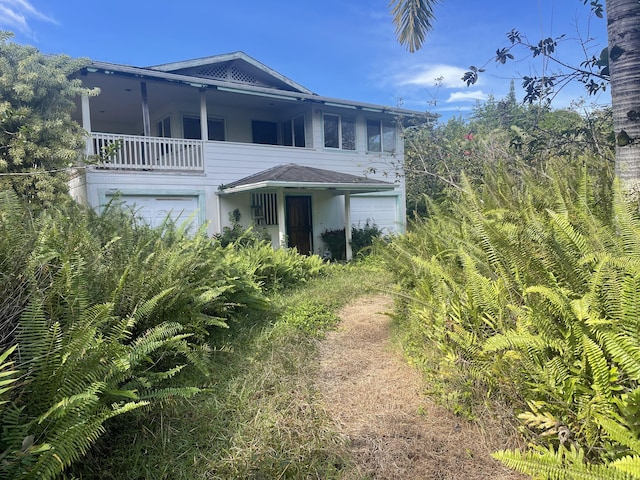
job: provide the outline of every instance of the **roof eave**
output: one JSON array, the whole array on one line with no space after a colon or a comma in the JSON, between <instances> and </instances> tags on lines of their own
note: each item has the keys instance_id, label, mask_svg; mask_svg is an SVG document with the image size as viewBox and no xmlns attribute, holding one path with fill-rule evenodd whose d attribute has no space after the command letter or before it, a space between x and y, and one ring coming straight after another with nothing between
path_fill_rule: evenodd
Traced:
<instances>
[{"instance_id":1,"label":"roof eave","mask_svg":"<svg viewBox=\"0 0 640 480\"><path fill-rule=\"evenodd\" d=\"M267 96L294 102L298 101L314 103L326 106L359 110L371 112L405 116L418 117L425 115L423 112L391 107L333 98L311 94L259 87L248 86L184 75L171 73L153 69L129 66L97 61L93 61L86 68L93 73L101 69L105 73L111 73L117 72L122 75L140 78L150 78L172 82L181 83L192 87L218 89L234 93L258 96Z\"/></svg>"},{"instance_id":2,"label":"roof eave","mask_svg":"<svg viewBox=\"0 0 640 480\"><path fill-rule=\"evenodd\" d=\"M390 183L384 183L380 184L376 183L369 184L365 183L360 184L348 183L305 182L269 181L262 181L229 188L221 188L218 194L230 194L260 190L283 188L305 190L329 190L338 193L367 193L387 191L393 191L397 186Z\"/></svg>"}]
</instances>

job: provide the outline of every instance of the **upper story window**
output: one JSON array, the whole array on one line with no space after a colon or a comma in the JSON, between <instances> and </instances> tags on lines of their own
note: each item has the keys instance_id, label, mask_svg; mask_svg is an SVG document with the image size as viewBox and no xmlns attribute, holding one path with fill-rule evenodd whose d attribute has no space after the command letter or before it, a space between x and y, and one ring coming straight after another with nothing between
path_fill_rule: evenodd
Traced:
<instances>
[{"instance_id":1,"label":"upper story window","mask_svg":"<svg viewBox=\"0 0 640 480\"><path fill-rule=\"evenodd\" d=\"M395 152L396 148L396 132L395 127L392 122L377 120L367 120L367 151L372 152L382 152L391 154Z\"/></svg>"},{"instance_id":2,"label":"upper story window","mask_svg":"<svg viewBox=\"0 0 640 480\"><path fill-rule=\"evenodd\" d=\"M167 138L171 138L171 117L167 116L157 123L156 127L157 129L157 136Z\"/></svg>"},{"instance_id":3,"label":"upper story window","mask_svg":"<svg viewBox=\"0 0 640 480\"><path fill-rule=\"evenodd\" d=\"M304 116L300 115L286 121L282 122L281 126L282 144L286 146L305 147L305 123Z\"/></svg>"},{"instance_id":4,"label":"upper story window","mask_svg":"<svg viewBox=\"0 0 640 480\"><path fill-rule=\"evenodd\" d=\"M183 116L183 137L186 139L201 139L201 135L200 118L195 116ZM208 136L208 140L223 141L225 140L225 126L224 119L211 117L207 119Z\"/></svg>"},{"instance_id":5,"label":"upper story window","mask_svg":"<svg viewBox=\"0 0 640 480\"><path fill-rule=\"evenodd\" d=\"M324 136L324 146L328 148L336 148L346 150L356 150L355 127L355 118L337 115L325 114L323 118Z\"/></svg>"},{"instance_id":6,"label":"upper story window","mask_svg":"<svg viewBox=\"0 0 640 480\"><path fill-rule=\"evenodd\" d=\"M252 120L252 139L253 143L259 144L278 145L278 126L276 122Z\"/></svg>"}]
</instances>

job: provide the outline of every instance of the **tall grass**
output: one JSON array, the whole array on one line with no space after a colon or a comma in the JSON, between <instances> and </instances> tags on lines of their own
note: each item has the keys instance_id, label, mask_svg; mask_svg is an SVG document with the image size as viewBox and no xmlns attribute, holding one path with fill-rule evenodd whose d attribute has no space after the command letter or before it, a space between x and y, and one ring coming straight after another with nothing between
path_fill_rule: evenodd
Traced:
<instances>
[{"instance_id":1,"label":"tall grass","mask_svg":"<svg viewBox=\"0 0 640 480\"><path fill-rule=\"evenodd\" d=\"M219 348L211 358L211 372L204 390L196 396L153 413L137 412L127 421L113 421L108 435L73 472L79 478L229 479L314 478L330 479L356 478L344 439L335 432L312 380L315 367L317 338L333 325L337 309L359 295L385 288L388 276L370 262L369 265L348 266L332 265L323 275L309 279L299 286L272 291L269 311L247 311L241 319L230 323L230 329L218 332L215 341ZM183 372L183 381L190 382L199 375L195 369Z\"/></svg>"}]
</instances>

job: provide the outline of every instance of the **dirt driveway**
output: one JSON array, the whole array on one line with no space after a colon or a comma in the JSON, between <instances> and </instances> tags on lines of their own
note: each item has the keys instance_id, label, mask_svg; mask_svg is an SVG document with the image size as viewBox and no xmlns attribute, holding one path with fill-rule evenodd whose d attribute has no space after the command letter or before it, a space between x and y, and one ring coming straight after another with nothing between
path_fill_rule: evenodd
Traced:
<instances>
[{"instance_id":1,"label":"dirt driveway","mask_svg":"<svg viewBox=\"0 0 640 480\"><path fill-rule=\"evenodd\" d=\"M391 311L392 303L386 295L359 298L340 312L341 323L337 330L329 333L321 345L318 386L323 395L327 410L336 423L338 430L348 438L359 475L363 478L378 479L412 479L467 480L484 479L501 480L526 478L508 470L490 457L489 441L480 429L436 405L422 394L421 380L415 370L404 362L400 355L392 349L390 342L390 318L383 313Z\"/></svg>"}]
</instances>

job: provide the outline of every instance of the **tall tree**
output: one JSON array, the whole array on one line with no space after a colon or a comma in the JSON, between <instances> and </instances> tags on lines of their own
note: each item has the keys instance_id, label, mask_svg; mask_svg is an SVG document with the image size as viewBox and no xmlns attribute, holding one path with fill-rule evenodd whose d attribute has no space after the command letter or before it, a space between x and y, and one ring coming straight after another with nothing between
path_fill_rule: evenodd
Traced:
<instances>
[{"instance_id":1,"label":"tall tree","mask_svg":"<svg viewBox=\"0 0 640 480\"><path fill-rule=\"evenodd\" d=\"M47 207L68 192L66 168L75 163L84 147L84 134L81 127L70 117L75 105L75 101L83 92L92 93L82 86L80 80L69 79L70 74L79 70L87 61L60 55L44 55L35 48L10 42L11 33L0 31L0 189L14 189L22 199L34 204Z\"/></svg>"},{"instance_id":2,"label":"tall tree","mask_svg":"<svg viewBox=\"0 0 640 480\"><path fill-rule=\"evenodd\" d=\"M640 189L640 0L606 0L606 7L608 30L609 69L614 117L614 128L616 135L616 172L627 188ZM412 52L421 47L427 34L431 29L434 18L433 7L435 0L392 0L391 7L398 40ZM585 4L589 3L598 16L602 16L602 6L600 1L580 0ZM499 55L496 60L501 61Z\"/></svg>"},{"instance_id":3,"label":"tall tree","mask_svg":"<svg viewBox=\"0 0 640 480\"><path fill-rule=\"evenodd\" d=\"M616 135L616 172L619 177L629 187L637 190L640 186L640 0L606 0L609 47L609 62L614 128Z\"/></svg>"}]
</instances>

